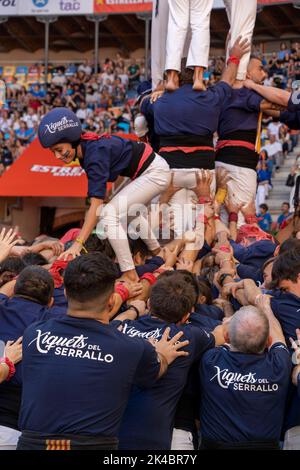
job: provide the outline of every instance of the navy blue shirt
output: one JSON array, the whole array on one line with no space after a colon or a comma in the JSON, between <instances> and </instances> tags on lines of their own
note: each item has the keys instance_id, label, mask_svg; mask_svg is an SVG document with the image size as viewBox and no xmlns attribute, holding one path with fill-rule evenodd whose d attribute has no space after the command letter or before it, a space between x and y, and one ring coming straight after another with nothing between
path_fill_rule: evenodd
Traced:
<instances>
[{"instance_id":1,"label":"navy blue shirt","mask_svg":"<svg viewBox=\"0 0 300 470\"><path fill-rule=\"evenodd\" d=\"M0 340L5 343L10 340L16 340L23 335L24 331L28 326L42 318L54 315L64 315L66 310L59 308L48 309L47 307L35 302L19 297L9 298L5 296L1 296L3 301L0 304ZM0 425L6 426L14 429L18 429L18 420L21 398L22 370L23 362L19 362L16 366L16 373L9 382L6 381L0 384Z\"/></svg>"},{"instance_id":2,"label":"navy blue shirt","mask_svg":"<svg viewBox=\"0 0 300 470\"><path fill-rule=\"evenodd\" d=\"M274 314L280 323L288 346L290 344L289 339L290 337L296 340L296 329L300 327L300 297L288 292L282 292L278 290L272 293L273 296L271 300L271 307Z\"/></svg>"},{"instance_id":3,"label":"navy blue shirt","mask_svg":"<svg viewBox=\"0 0 300 470\"><path fill-rule=\"evenodd\" d=\"M300 128L300 111L296 112L285 111L280 113L280 122L287 125L290 128L288 129L299 130Z\"/></svg>"},{"instance_id":4,"label":"navy blue shirt","mask_svg":"<svg viewBox=\"0 0 300 470\"><path fill-rule=\"evenodd\" d=\"M117 436L122 415L126 406L131 387L134 382L141 387L152 386L159 374L160 366L155 349L149 342L130 339L111 325L106 325L92 319L65 317L36 323L25 331L23 341L23 390L19 424L20 429L48 434L67 434L115 437Z\"/></svg>"},{"instance_id":5,"label":"navy blue shirt","mask_svg":"<svg viewBox=\"0 0 300 470\"><path fill-rule=\"evenodd\" d=\"M230 351L227 347L214 348L203 356L200 366L200 376L202 397L200 411L201 430L203 438L215 441L228 442L265 441L278 441L280 436L286 398L290 378L291 362L288 350L282 343L277 343L271 347L269 351L259 355L245 354Z\"/></svg>"},{"instance_id":6,"label":"navy blue shirt","mask_svg":"<svg viewBox=\"0 0 300 470\"><path fill-rule=\"evenodd\" d=\"M252 90L243 87L240 89L232 89L231 96L227 97L223 104L220 116L218 130L219 138L221 139L226 135L239 130L257 130L258 121L261 103L264 98Z\"/></svg>"},{"instance_id":7,"label":"navy blue shirt","mask_svg":"<svg viewBox=\"0 0 300 470\"><path fill-rule=\"evenodd\" d=\"M191 325L193 326L202 328L209 332L211 332L218 326L222 324L222 321L216 319L212 317L205 313L196 311L191 314L189 320Z\"/></svg>"},{"instance_id":8,"label":"navy blue shirt","mask_svg":"<svg viewBox=\"0 0 300 470\"><path fill-rule=\"evenodd\" d=\"M241 263L255 268L260 269L263 265L269 258L273 257L276 248L276 244L269 240L262 240L256 242L252 244L248 247L243 247L243 246L232 241L230 242L232 247L234 251L234 257Z\"/></svg>"},{"instance_id":9,"label":"navy blue shirt","mask_svg":"<svg viewBox=\"0 0 300 470\"><path fill-rule=\"evenodd\" d=\"M192 84L184 85L175 91L165 93L152 105L146 102L142 110L144 114L153 112L155 131L159 136L176 135L183 135L187 134L191 135L204 136L212 134L217 130L219 117L224 99L231 95L232 89L227 83L222 81L204 92L200 92L193 90Z\"/></svg>"},{"instance_id":10,"label":"navy blue shirt","mask_svg":"<svg viewBox=\"0 0 300 470\"><path fill-rule=\"evenodd\" d=\"M0 303L0 340L6 342L11 340L15 341L22 336L26 328L33 323L42 319L50 315L63 315L66 313L66 309L60 308L56 308L48 309L48 307L21 297L8 298ZM16 373L10 382L20 384L21 382L22 361L16 365Z\"/></svg>"},{"instance_id":11,"label":"navy blue shirt","mask_svg":"<svg viewBox=\"0 0 300 470\"><path fill-rule=\"evenodd\" d=\"M160 339L165 329L169 326L171 327L170 338L180 331L185 332L180 341L188 339L191 343L184 349L189 352L189 356L179 358L170 365L165 375L148 390L141 390L139 386L133 388L122 422L119 436L120 440L119 449L149 449L153 450L158 449L166 450L170 448L171 444L173 423L177 405L186 384L189 370L192 364L199 359L204 352L215 345L214 337L203 330L189 325L180 325L170 324L150 316L145 316L137 321L123 321L123 333L131 338Z\"/></svg>"},{"instance_id":12,"label":"navy blue shirt","mask_svg":"<svg viewBox=\"0 0 300 470\"><path fill-rule=\"evenodd\" d=\"M88 181L88 197L104 199L106 192L106 186L108 182L113 182L130 166L133 156L133 152L132 141L121 138L117 136L111 136L111 138L103 138L99 140L92 141L81 141L81 145L83 150L83 160L80 160L80 163L87 175ZM145 145L140 142L141 147Z\"/></svg>"}]
</instances>

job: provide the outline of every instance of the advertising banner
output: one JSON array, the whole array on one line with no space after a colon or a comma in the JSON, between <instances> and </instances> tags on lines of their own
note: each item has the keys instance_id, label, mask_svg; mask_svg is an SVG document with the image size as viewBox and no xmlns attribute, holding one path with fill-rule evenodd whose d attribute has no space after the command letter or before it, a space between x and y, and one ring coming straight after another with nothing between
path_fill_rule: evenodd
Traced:
<instances>
[{"instance_id":1,"label":"advertising banner","mask_svg":"<svg viewBox=\"0 0 300 470\"><path fill-rule=\"evenodd\" d=\"M18 2L19 4L18 0L0 0L0 16L16 16L18 13L17 8Z\"/></svg>"},{"instance_id":2,"label":"advertising banner","mask_svg":"<svg viewBox=\"0 0 300 470\"><path fill-rule=\"evenodd\" d=\"M17 10L19 15L25 16L54 15L79 15L92 14L94 9L94 0L18 0L18 6Z\"/></svg>"}]
</instances>

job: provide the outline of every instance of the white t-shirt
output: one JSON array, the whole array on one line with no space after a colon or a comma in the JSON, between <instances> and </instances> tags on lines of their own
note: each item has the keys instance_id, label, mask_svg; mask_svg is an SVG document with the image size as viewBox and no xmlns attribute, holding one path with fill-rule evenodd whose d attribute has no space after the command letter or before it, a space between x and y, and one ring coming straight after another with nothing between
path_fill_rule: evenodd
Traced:
<instances>
[{"instance_id":1,"label":"white t-shirt","mask_svg":"<svg viewBox=\"0 0 300 470\"><path fill-rule=\"evenodd\" d=\"M277 123L271 122L268 126L268 130L271 135L275 135L277 140L279 139L279 130L282 125L281 123Z\"/></svg>"},{"instance_id":2,"label":"white t-shirt","mask_svg":"<svg viewBox=\"0 0 300 470\"><path fill-rule=\"evenodd\" d=\"M34 127L34 124L38 122L39 120L37 114L33 114L33 115L26 114L22 119L27 125L29 129Z\"/></svg>"},{"instance_id":3,"label":"white t-shirt","mask_svg":"<svg viewBox=\"0 0 300 470\"><path fill-rule=\"evenodd\" d=\"M272 144L271 143L265 146L264 146L262 150L266 150L268 154L269 157L271 157L278 153L278 152L282 152L282 145L280 142L276 142Z\"/></svg>"}]
</instances>

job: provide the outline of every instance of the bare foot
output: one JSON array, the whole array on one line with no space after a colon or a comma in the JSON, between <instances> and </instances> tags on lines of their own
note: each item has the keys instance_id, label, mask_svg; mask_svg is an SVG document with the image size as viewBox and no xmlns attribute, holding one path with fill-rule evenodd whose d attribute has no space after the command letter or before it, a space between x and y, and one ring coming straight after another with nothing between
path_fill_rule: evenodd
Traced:
<instances>
[{"instance_id":1,"label":"bare foot","mask_svg":"<svg viewBox=\"0 0 300 470\"><path fill-rule=\"evenodd\" d=\"M204 80L196 79L194 82L193 89L196 91L206 91L206 87L203 81Z\"/></svg>"},{"instance_id":2,"label":"bare foot","mask_svg":"<svg viewBox=\"0 0 300 470\"><path fill-rule=\"evenodd\" d=\"M174 91L178 89L179 87L179 75L177 71L173 70L169 70L167 73L167 80L166 87L165 87L167 91Z\"/></svg>"}]
</instances>

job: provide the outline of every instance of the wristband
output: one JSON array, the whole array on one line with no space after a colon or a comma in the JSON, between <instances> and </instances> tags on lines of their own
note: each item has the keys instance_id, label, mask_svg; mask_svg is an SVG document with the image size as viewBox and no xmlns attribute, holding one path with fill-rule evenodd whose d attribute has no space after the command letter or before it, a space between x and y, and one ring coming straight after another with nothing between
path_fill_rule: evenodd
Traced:
<instances>
[{"instance_id":1,"label":"wristband","mask_svg":"<svg viewBox=\"0 0 300 470\"><path fill-rule=\"evenodd\" d=\"M231 251L229 247L225 245L223 245L218 248L218 249L223 252L227 253L231 253Z\"/></svg>"},{"instance_id":2,"label":"wristband","mask_svg":"<svg viewBox=\"0 0 300 470\"><path fill-rule=\"evenodd\" d=\"M84 241L82 239L78 238L76 240L74 240L82 246L82 250L85 251L83 252L87 254L88 252L84 245Z\"/></svg>"},{"instance_id":3,"label":"wristband","mask_svg":"<svg viewBox=\"0 0 300 470\"><path fill-rule=\"evenodd\" d=\"M115 289L115 293L119 294L121 296L123 303L127 301L129 297L129 291L127 287L124 284L120 283L116 285Z\"/></svg>"},{"instance_id":4,"label":"wristband","mask_svg":"<svg viewBox=\"0 0 300 470\"><path fill-rule=\"evenodd\" d=\"M227 189L221 188L219 188L216 194L216 198L215 196L216 201L220 204L223 204L226 198L227 194Z\"/></svg>"},{"instance_id":5,"label":"wristband","mask_svg":"<svg viewBox=\"0 0 300 470\"><path fill-rule=\"evenodd\" d=\"M256 224L257 222L257 217L254 215L246 215L245 218L246 223L251 225L252 224Z\"/></svg>"},{"instance_id":6,"label":"wristband","mask_svg":"<svg viewBox=\"0 0 300 470\"><path fill-rule=\"evenodd\" d=\"M139 279L142 280L146 280L150 283L151 287L153 285L157 282L156 276L155 278L154 274L150 273L146 273Z\"/></svg>"},{"instance_id":7,"label":"wristband","mask_svg":"<svg viewBox=\"0 0 300 470\"><path fill-rule=\"evenodd\" d=\"M235 56L230 56L227 62L227 66L228 65L231 63L233 63L237 65L237 67L240 63L240 59Z\"/></svg>"},{"instance_id":8,"label":"wristband","mask_svg":"<svg viewBox=\"0 0 300 470\"><path fill-rule=\"evenodd\" d=\"M16 372L15 367L12 361L10 361L7 357L4 357L0 358L0 364L6 364L9 368L9 373L6 379L6 381L8 381L14 376L15 372Z\"/></svg>"},{"instance_id":9,"label":"wristband","mask_svg":"<svg viewBox=\"0 0 300 470\"><path fill-rule=\"evenodd\" d=\"M229 215L229 222L233 222L237 223L238 221L238 214L234 212L231 212Z\"/></svg>"},{"instance_id":10,"label":"wristband","mask_svg":"<svg viewBox=\"0 0 300 470\"><path fill-rule=\"evenodd\" d=\"M198 201L198 203L204 205L202 204L207 204L212 202L212 199L209 197L200 197Z\"/></svg>"},{"instance_id":11,"label":"wristband","mask_svg":"<svg viewBox=\"0 0 300 470\"><path fill-rule=\"evenodd\" d=\"M127 310L134 310L136 312L137 316L136 318L138 319L140 317L140 313L138 309L138 308L133 305L127 305Z\"/></svg>"}]
</instances>

